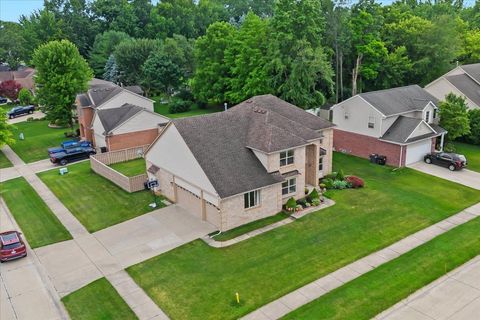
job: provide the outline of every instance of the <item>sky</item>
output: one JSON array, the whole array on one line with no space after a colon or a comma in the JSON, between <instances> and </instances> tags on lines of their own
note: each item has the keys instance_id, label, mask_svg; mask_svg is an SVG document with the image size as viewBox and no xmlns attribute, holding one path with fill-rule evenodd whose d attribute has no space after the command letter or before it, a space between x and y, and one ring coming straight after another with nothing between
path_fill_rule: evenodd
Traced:
<instances>
[{"instance_id":1,"label":"sky","mask_svg":"<svg viewBox=\"0 0 480 320\"><path fill-rule=\"evenodd\" d=\"M35 10L43 8L43 0L0 0L0 20L7 21L13 21L17 22L22 14L27 16Z\"/></svg>"}]
</instances>

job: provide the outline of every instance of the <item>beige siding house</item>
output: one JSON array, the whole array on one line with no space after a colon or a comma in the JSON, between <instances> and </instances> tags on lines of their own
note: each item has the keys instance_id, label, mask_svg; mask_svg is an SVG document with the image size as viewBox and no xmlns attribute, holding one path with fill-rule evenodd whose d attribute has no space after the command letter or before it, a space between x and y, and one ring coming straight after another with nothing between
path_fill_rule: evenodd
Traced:
<instances>
[{"instance_id":1,"label":"beige siding house","mask_svg":"<svg viewBox=\"0 0 480 320\"><path fill-rule=\"evenodd\" d=\"M284 203L291 197L298 199L305 196L304 192L305 186L318 187L319 178L331 172L332 162L333 126L330 122L308 113L272 95L255 96L224 112L208 115L174 120L168 124L146 153L145 156L149 178L159 180L158 191L174 202L214 225L222 232L252 221L270 216L280 212Z\"/></svg>"},{"instance_id":2,"label":"beige siding house","mask_svg":"<svg viewBox=\"0 0 480 320\"><path fill-rule=\"evenodd\" d=\"M444 100L446 95L453 93L456 95L464 97L469 108L472 109L476 109L480 108L480 63L476 64L472 64L459 66L453 69L444 75L425 86L425 90L435 97L440 100Z\"/></svg>"}]
</instances>

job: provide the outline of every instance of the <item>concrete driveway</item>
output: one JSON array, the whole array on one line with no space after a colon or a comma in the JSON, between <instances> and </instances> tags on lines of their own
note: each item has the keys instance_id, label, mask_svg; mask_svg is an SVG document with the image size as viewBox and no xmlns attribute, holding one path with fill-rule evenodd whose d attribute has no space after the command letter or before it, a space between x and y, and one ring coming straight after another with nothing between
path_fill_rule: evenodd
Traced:
<instances>
[{"instance_id":1,"label":"concrete driveway","mask_svg":"<svg viewBox=\"0 0 480 320\"><path fill-rule=\"evenodd\" d=\"M208 223L202 221L177 205L172 205L91 234L80 236L75 239L35 249L36 253L46 270L60 296L66 295L103 276L109 276L125 268L170 250L201 237L217 229Z\"/></svg>"},{"instance_id":2,"label":"concrete driveway","mask_svg":"<svg viewBox=\"0 0 480 320\"><path fill-rule=\"evenodd\" d=\"M431 164L427 164L423 162L418 162L408 166L413 169L454 182L468 186L475 189L480 189L480 173L465 169L457 171L451 171L447 168Z\"/></svg>"},{"instance_id":3,"label":"concrete driveway","mask_svg":"<svg viewBox=\"0 0 480 320\"><path fill-rule=\"evenodd\" d=\"M36 111L32 114L24 115L16 117L17 118L9 119L7 121L8 123L13 124L27 121L28 118L32 117L35 119L41 119L45 117L45 115L43 112L39 111Z\"/></svg>"},{"instance_id":4,"label":"concrete driveway","mask_svg":"<svg viewBox=\"0 0 480 320\"><path fill-rule=\"evenodd\" d=\"M66 319L67 315L59 299L45 274L33 251L28 248L28 257L0 264L0 319L5 320L25 320L29 319L33 320L42 319ZM2 203L0 205L0 231L5 231L14 229L19 230L6 213Z\"/></svg>"},{"instance_id":5,"label":"concrete driveway","mask_svg":"<svg viewBox=\"0 0 480 320\"><path fill-rule=\"evenodd\" d=\"M454 320L469 320L480 319L480 256L477 257L427 286L421 289L396 305L374 318L376 319L389 320L441 320L445 319Z\"/></svg>"}]
</instances>

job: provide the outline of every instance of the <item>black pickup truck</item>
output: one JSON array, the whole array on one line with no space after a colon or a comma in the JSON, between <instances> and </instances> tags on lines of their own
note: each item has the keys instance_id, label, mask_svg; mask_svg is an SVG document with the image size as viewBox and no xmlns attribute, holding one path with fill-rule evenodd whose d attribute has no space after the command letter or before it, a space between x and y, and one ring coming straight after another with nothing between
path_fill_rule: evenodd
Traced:
<instances>
[{"instance_id":1,"label":"black pickup truck","mask_svg":"<svg viewBox=\"0 0 480 320\"><path fill-rule=\"evenodd\" d=\"M54 153L50 154L50 162L59 164L63 166L70 162L77 161L77 160L88 159L92 155L96 153L95 149L88 147L79 147L75 148L67 149L62 152Z\"/></svg>"},{"instance_id":2,"label":"black pickup truck","mask_svg":"<svg viewBox=\"0 0 480 320\"><path fill-rule=\"evenodd\" d=\"M17 116L28 114L32 114L34 112L35 108L33 105L28 105L30 106L18 106L13 108L9 111L7 112L9 119L12 119L16 117Z\"/></svg>"}]
</instances>

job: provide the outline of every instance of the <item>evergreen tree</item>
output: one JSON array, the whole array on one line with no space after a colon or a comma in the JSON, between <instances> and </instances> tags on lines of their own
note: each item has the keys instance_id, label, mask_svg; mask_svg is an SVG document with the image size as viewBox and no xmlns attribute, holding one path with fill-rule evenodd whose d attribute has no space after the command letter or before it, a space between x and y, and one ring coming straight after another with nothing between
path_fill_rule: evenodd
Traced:
<instances>
[{"instance_id":1,"label":"evergreen tree","mask_svg":"<svg viewBox=\"0 0 480 320\"><path fill-rule=\"evenodd\" d=\"M108 59L104 67L103 79L114 83L118 83L119 77L117 66L114 55L112 54L111 54Z\"/></svg>"}]
</instances>

